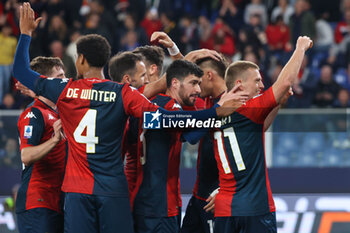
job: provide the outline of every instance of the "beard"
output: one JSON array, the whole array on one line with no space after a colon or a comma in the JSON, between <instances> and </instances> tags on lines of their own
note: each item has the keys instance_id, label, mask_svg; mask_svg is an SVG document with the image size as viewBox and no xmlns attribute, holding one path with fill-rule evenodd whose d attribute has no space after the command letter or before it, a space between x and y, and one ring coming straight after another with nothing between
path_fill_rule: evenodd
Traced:
<instances>
[{"instance_id":1,"label":"beard","mask_svg":"<svg viewBox=\"0 0 350 233\"><path fill-rule=\"evenodd\" d=\"M195 103L198 96L199 95L196 95L184 96L180 91L179 95L184 105L189 106L194 106ZM195 97L194 100L191 100L190 97Z\"/></svg>"}]
</instances>

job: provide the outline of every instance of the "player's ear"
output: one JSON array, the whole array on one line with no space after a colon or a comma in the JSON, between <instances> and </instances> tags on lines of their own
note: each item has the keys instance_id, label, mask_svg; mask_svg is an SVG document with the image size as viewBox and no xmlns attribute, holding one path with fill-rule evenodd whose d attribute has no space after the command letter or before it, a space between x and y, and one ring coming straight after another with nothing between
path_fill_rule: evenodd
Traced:
<instances>
[{"instance_id":1,"label":"player's ear","mask_svg":"<svg viewBox=\"0 0 350 233\"><path fill-rule=\"evenodd\" d=\"M122 83L126 83L130 84L131 83L131 79L129 75L125 74L122 79Z\"/></svg>"},{"instance_id":2,"label":"player's ear","mask_svg":"<svg viewBox=\"0 0 350 233\"><path fill-rule=\"evenodd\" d=\"M86 59L83 54L79 54L78 59L77 57L78 64L83 65L86 63Z\"/></svg>"},{"instance_id":3,"label":"player's ear","mask_svg":"<svg viewBox=\"0 0 350 233\"><path fill-rule=\"evenodd\" d=\"M206 75L208 79L208 80L212 81L213 77L213 72L209 71L208 72L207 70Z\"/></svg>"},{"instance_id":4,"label":"player's ear","mask_svg":"<svg viewBox=\"0 0 350 233\"><path fill-rule=\"evenodd\" d=\"M180 85L180 81L176 78L174 77L171 81L171 86L175 88L179 88Z\"/></svg>"},{"instance_id":5,"label":"player's ear","mask_svg":"<svg viewBox=\"0 0 350 233\"><path fill-rule=\"evenodd\" d=\"M155 64L151 64L153 65L150 65L149 69L149 73L150 75L154 75L158 70L157 66Z\"/></svg>"},{"instance_id":6,"label":"player's ear","mask_svg":"<svg viewBox=\"0 0 350 233\"><path fill-rule=\"evenodd\" d=\"M237 79L235 82L235 86L238 85L242 84L242 80L241 79Z\"/></svg>"}]
</instances>

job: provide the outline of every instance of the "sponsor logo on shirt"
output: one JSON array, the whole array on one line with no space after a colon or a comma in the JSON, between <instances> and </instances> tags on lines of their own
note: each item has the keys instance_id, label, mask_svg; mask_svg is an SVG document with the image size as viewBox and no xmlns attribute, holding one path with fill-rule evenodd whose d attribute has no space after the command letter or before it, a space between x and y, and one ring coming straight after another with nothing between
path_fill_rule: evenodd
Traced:
<instances>
[{"instance_id":1,"label":"sponsor logo on shirt","mask_svg":"<svg viewBox=\"0 0 350 233\"><path fill-rule=\"evenodd\" d=\"M48 119L50 120L54 120L56 118L54 117L50 114L48 114Z\"/></svg>"},{"instance_id":2,"label":"sponsor logo on shirt","mask_svg":"<svg viewBox=\"0 0 350 233\"><path fill-rule=\"evenodd\" d=\"M178 103L174 103L174 106L173 104L172 109L181 109L181 107Z\"/></svg>"},{"instance_id":3,"label":"sponsor logo on shirt","mask_svg":"<svg viewBox=\"0 0 350 233\"><path fill-rule=\"evenodd\" d=\"M27 139L31 138L32 137L33 127L32 125L25 125L24 130L24 138Z\"/></svg>"},{"instance_id":4,"label":"sponsor logo on shirt","mask_svg":"<svg viewBox=\"0 0 350 233\"><path fill-rule=\"evenodd\" d=\"M70 80L68 78L63 78L60 83L66 83Z\"/></svg>"},{"instance_id":5,"label":"sponsor logo on shirt","mask_svg":"<svg viewBox=\"0 0 350 233\"><path fill-rule=\"evenodd\" d=\"M33 112L28 112L24 119L29 118L36 118L36 117Z\"/></svg>"}]
</instances>

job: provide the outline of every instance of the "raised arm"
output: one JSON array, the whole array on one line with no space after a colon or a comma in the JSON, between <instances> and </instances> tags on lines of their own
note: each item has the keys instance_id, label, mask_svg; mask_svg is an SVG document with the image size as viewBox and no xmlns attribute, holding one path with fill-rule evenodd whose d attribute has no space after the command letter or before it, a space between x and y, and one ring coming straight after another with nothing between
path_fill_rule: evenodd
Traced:
<instances>
[{"instance_id":1,"label":"raised arm","mask_svg":"<svg viewBox=\"0 0 350 233\"><path fill-rule=\"evenodd\" d=\"M14 77L18 80L24 85L34 91L36 81L40 78L40 74L30 69L29 51L29 47L32 33L36 28L41 19L39 18L35 20L34 13L29 3L23 3L23 6L20 7L20 29L21 33L17 47L14 60L13 71Z\"/></svg>"},{"instance_id":2,"label":"raised arm","mask_svg":"<svg viewBox=\"0 0 350 233\"><path fill-rule=\"evenodd\" d=\"M157 31L158 32L154 32L151 36L150 42L152 43L156 42L162 45L166 48L168 49L169 53L173 60L183 59L183 55L181 53L178 49L176 45L171 39L165 32ZM164 73L160 79L154 82L152 82L146 85L144 90L143 93L147 98L151 98L156 95L160 93L165 93L167 87L166 82L166 73Z\"/></svg>"},{"instance_id":3,"label":"raised arm","mask_svg":"<svg viewBox=\"0 0 350 233\"><path fill-rule=\"evenodd\" d=\"M292 55L290 59L283 69L282 70L277 80L273 85L272 87L275 98L277 103L281 103L280 102L282 98L286 93L292 85L297 77L297 75L299 72L306 50L310 48L312 45L312 41L309 37L303 36L304 37L299 37L297 41L295 50Z\"/></svg>"},{"instance_id":4,"label":"raised arm","mask_svg":"<svg viewBox=\"0 0 350 233\"><path fill-rule=\"evenodd\" d=\"M154 32L151 36L150 42L153 43L157 42L164 46L168 51L170 55L173 60L182 59L183 57L182 53L179 50L177 46L172 40L165 32L157 31L158 32Z\"/></svg>"}]
</instances>

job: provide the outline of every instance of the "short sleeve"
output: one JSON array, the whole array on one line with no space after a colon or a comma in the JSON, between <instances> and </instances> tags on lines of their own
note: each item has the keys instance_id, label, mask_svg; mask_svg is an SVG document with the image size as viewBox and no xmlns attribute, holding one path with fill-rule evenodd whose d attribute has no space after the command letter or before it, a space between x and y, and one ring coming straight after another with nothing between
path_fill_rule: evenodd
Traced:
<instances>
[{"instance_id":1,"label":"short sleeve","mask_svg":"<svg viewBox=\"0 0 350 233\"><path fill-rule=\"evenodd\" d=\"M152 103L136 89L125 84L122 90L122 96L125 112L127 115L131 115L137 118L142 118L144 110L145 111L155 111L159 108L158 107Z\"/></svg>"},{"instance_id":2,"label":"short sleeve","mask_svg":"<svg viewBox=\"0 0 350 233\"><path fill-rule=\"evenodd\" d=\"M254 122L259 124L263 124L265 120L268 115L272 110L274 108L278 105L276 101L271 86L269 89L262 94L255 97L249 100L245 105L238 109L237 108L237 112L247 117Z\"/></svg>"},{"instance_id":3,"label":"short sleeve","mask_svg":"<svg viewBox=\"0 0 350 233\"><path fill-rule=\"evenodd\" d=\"M18 121L18 128L20 139L20 148L21 150L26 147L39 145L43 134L45 129L45 122L42 114L40 110L34 107L32 107L24 112L20 117Z\"/></svg>"}]
</instances>

